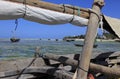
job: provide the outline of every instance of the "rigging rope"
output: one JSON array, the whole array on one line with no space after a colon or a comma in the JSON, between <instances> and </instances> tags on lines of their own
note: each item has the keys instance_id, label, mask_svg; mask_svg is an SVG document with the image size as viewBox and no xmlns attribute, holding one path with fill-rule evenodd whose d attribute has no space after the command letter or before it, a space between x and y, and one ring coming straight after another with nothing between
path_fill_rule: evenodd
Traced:
<instances>
[{"instance_id":1,"label":"rigging rope","mask_svg":"<svg viewBox=\"0 0 120 79\"><path fill-rule=\"evenodd\" d=\"M23 19L26 15L27 9L26 0L24 0L23 3L25 7L25 11L23 15Z\"/></svg>"},{"instance_id":2,"label":"rigging rope","mask_svg":"<svg viewBox=\"0 0 120 79\"><path fill-rule=\"evenodd\" d=\"M12 33L12 37L15 37L15 33L18 27L18 19L16 19L15 22L15 27L13 31L11 31Z\"/></svg>"},{"instance_id":3,"label":"rigging rope","mask_svg":"<svg viewBox=\"0 0 120 79\"><path fill-rule=\"evenodd\" d=\"M80 6L78 9L78 16L80 16Z\"/></svg>"},{"instance_id":4,"label":"rigging rope","mask_svg":"<svg viewBox=\"0 0 120 79\"><path fill-rule=\"evenodd\" d=\"M105 32L103 28L103 16L101 14L99 25L101 29L102 33L102 38L104 38L104 32Z\"/></svg>"},{"instance_id":5,"label":"rigging rope","mask_svg":"<svg viewBox=\"0 0 120 79\"><path fill-rule=\"evenodd\" d=\"M18 19L15 20L15 26L16 24L14 31L16 31L18 26Z\"/></svg>"}]
</instances>

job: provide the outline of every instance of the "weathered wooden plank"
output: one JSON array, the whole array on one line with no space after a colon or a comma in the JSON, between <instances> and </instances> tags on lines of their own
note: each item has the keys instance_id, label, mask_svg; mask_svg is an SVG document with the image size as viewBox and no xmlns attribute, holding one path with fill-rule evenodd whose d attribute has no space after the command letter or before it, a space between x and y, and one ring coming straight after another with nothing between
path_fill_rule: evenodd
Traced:
<instances>
[{"instance_id":1,"label":"weathered wooden plank","mask_svg":"<svg viewBox=\"0 0 120 79\"><path fill-rule=\"evenodd\" d=\"M54 76L60 79L72 79L73 73L68 72L63 70L58 69L58 68L47 66L43 66L39 67L32 67L26 68L23 72L23 69L15 70L11 71L13 70L9 71L3 72L0 72L0 79L13 76L24 74L31 74L40 73L48 75ZM22 72L22 73L21 74L21 72Z\"/></svg>"},{"instance_id":2,"label":"weathered wooden plank","mask_svg":"<svg viewBox=\"0 0 120 79\"><path fill-rule=\"evenodd\" d=\"M95 72L99 72L109 76L116 77L120 77L120 69L118 68L111 68L104 66L92 63L90 63L89 69ZM71 59L67 57L55 55L56 54L47 53L49 54L46 54L42 57L46 58L57 61L61 62L61 63L70 65L76 67L78 66L78 61L76 60Z\"/></svg>"},{"instance_id":3,"label":"weathered wooden plank","mask_svg":"<svg viewBox=\"0 0 120 79\"><path fill-rule=\"evenodd\" d=\"M93 6L92 9L93 10L99 15L97 15L93 13L90 14L90 18L88 24L87 30L86 34L83 48L81 56L79 59L80 63L79 61L78 68L77 79L87 79L87 76L89 68L91 56L94 43L95 38L97 34L97 30L100 18L97 16L100 16L101 12L100 9L102 8L104 1L105 0L94 0Z\"/></svg>"},{"instance_id":4,"label":"weathered wooden plank","mask_svg":"<svg viewBox=\"0 0 120 79\"><path fill-rule=\"evenodd\" d=\"M61 56L50 53L45 53L47 54L43 55L43 58L54 60L64 64L67 64L73 66L77 66L78 62L79 61L74 60L64 56Z\"/></svg>"},{"instance_id":5,"label":"weathered wooden plank","mask_svg":"<svg viewBox=\"0 0 120 79\"><path fill-rule=\"evenodd\" d=\"M10 70L15 70L19 69L17 70L25 68L29 66L31 64L32 67L33 66L37 66L37 67L45 65L45 63L42 58L36 58L38 59L33 58L25 58L19 59L19 58L15 60L1 60L0 63L0 72L2 72ZM35 60L32 64L30 63L34 60L35 59Z\"/></svg>"},{"instance_id":6,"label":"weathered wooden plank","mask_svg":"<svg viewBox=\"0 0 120 79\"><path fill-rule=\"evenodd\" d=\"M113 78L114 77L115 78L120 77L120 68L111 68L104 66L99 65L90 63L90 67L89 68L94 71L97 72L99 72L103 74Z\"/></svg>"},{"instance_id":7,"label":"weathered wooden plank","mask_svg":"<svg viewBox=\"0 0 120 79\"><path fill-rule=\"evenodd\" d=\"M46 9L60 12L64 13L71 14L79 16L79 10L78 12L79 8L73 7L75 6L71 7L68 7L64 5L60 5L46 2L37 0L7 0L5 1L10 1L15 2L22 3L33 6L42 8ZM80 12L80 16L84 18L89 18L89 10L84 8L80 8Z\"/></svg>"}]
</instances>

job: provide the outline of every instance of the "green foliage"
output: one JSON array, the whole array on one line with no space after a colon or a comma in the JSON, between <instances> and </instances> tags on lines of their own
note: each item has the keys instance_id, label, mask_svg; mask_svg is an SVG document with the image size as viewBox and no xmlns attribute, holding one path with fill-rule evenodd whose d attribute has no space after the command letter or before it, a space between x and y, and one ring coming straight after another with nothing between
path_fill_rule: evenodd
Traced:
<instances>
[{"instance_id":1,"label":"green foliage","mask_svg":"<svg viewBox=\"0 0 120 79\"><path fill-rule=\"evenodd\" d=\"M63 40L70 39L84 39L85 37L85 35L79 35L75 36L67 36L63 38Z\"/></svg>"},{"instance_id":2,"label":"green foliage","mask_svg":"<svg viewBox=\"0 0 120 79\"><path fill-rule=\"evenodd\" d=\"M108 33L103 33L103 34L106 38L107 39L113 39L118 38L112 34Z\"/></svg>"},{"instance_id":3,"label":"green foliage","mask_svg":"<svg viewBox=\"0 0 120 79\"><path fill-rule=\"evenodd\" d=\"M85 35L79 35L75 36L67 36L63 38L63 40L70 39L84 39L85 37ZM112 34L111 34L107 32L105 33L103 33L104 38L105 39L116 39L117 37ZM97 35L97 37L95 38L99 39L103 38L101 35Z\"/></svg>"}]
</instances>

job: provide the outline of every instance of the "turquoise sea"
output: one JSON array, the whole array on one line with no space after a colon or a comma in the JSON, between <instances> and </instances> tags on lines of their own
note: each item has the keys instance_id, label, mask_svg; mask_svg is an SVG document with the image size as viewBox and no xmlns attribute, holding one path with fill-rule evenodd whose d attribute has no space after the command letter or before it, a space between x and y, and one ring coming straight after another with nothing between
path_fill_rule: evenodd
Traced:
<instances>
[{"instance_id":1,"label":"turquoise sea","mask_svg":"<svg viewBox=\"0 0 120 79\"><path fill-rule=\"evenodd\" d=\"M15 43L11 43L9 39L5 40L0 40L0 59L9 59L16 58L29 57L33 57L35 52L35 48L38 47L40 47L40 51L42 54L47 53L63 54L68 54L81 53L82 49L82 47L77 47L73 44L80 43L78 44L83 44L83 41L78 41L68 42L60 40L57 41L53 40L48 40L32 39L21 39L19 42ZM104 41L106 42L97 42L95 43L99 46L98 47L93 49L93 52L97 52L99 53L103 52L116 51L120 51L120 43L118 42L108 41Z\"/></svg>"}]
</instances>

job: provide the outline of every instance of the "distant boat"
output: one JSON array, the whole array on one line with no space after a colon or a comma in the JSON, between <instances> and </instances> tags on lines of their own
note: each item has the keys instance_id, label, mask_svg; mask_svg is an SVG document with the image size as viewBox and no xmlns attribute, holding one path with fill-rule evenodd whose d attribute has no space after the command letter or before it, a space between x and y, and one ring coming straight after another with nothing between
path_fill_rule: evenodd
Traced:
<instances>
[{"instance_id":1,"label":"distant boat","mask_svg":"<svg viewBox=\"0 0 120 79\"><path fill-rule=\"evenodd\" d=\"M9 39L11 40L9 41L14 42L19 42L21 40L18 38L13 37Z\"/></svg>"},{"instance_id":2,"label":"distant boat","mask_svg":"<svg viewBox=\"0 0 120 79\"><path fill-rule=\"evenodd\" d=\"M115 42L120 42L120 39L116 39L118 40L115 40Z\"/></svg>"},{"instance_id":3,"label":"distant boat","mask_svg":"<svg viewBox=\"0 0 120 79\"><path fill-rule=\"evenodd\" d=\"M55 39L55 41L60 41L57 39Z\"/></svg>"},{"instance_id":4,"label":"distant boat","mask_svg":"<svg viewBox=\"0 0 120 79\"><path fill-rule=\"evenodd\" d=\"M67 42L76 41L74 39L68 39L64 40Z\"/></svg>"},{"instance_id":5,"label":"distant boat","mask_svg":"<svg viewBox=\"0 0 120 79\"><path fill-rule=\"evenodd\" d=\"M83 47L83 45L81 44L73 44L78 47ZM93 44L93 48L97 48L98 45L95 44L94 46Z\"/></svg>"}]
</instances>

